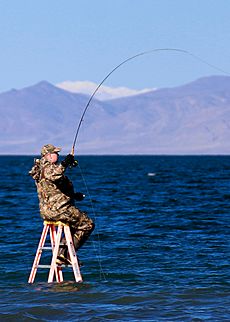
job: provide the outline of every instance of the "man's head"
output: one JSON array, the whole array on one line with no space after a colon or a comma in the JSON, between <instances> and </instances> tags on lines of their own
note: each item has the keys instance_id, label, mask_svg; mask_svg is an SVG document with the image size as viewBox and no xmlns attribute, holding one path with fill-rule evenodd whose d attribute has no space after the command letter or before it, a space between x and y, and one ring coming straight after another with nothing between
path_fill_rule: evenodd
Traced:
<instances>
[{"instance_id":1,"label":"man's head","mask_svg":"<svg viewBox=\"0 0 230 322\"><path fill-rule=\"evenodd\" d=\"M56 147L55 146L51 144L46 144L48 145L44 145L41 150L41 156L46 158L46 159L52 163L55 163L57 161L58 157L58 153L59 151L60 153L61 149L62 148Z\"/></svg>"},{"instance_id":2,"label":"man's head","mask_svg":"<svg viewBox=\"0 0 230 322\"><path fill-rule=\"evenodd\" d=\"M61 148L59 147L55 147L55 146L51 144L46 144L48 145L44 145L41 150L41 155L42 157L49 153L57 153L61 151Z\"/></svg>"}]
</instances>

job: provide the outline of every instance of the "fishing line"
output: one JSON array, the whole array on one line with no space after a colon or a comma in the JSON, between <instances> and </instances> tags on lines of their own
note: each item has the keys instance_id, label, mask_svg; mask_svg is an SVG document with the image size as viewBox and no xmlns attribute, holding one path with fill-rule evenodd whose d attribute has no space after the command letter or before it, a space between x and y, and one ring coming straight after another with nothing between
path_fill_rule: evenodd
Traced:
<instances>
[{"instance_id":1,"label":"fishing line","mask_svg":"<svg viewBox=\"0 0 230 322\"><path fill-rule=\"evenodd\" d=\"M74 155L74 151L77 140L81 126L82 123L85 115L92 100L95 95L104 82L108 79L110 75L123 65L128 62L138 57L149 54L157 52L168 51L180 53L188 55L192 57L196 60L201 62L206 65L220 72L225 74L230 75L230 73L229 73L218 67L210 63L196 55L186 50L177 48L157 48L159 49L155 49L147 51L142 52L128 58L123 61L110 71L99 84L94 91L90 97L84 109L79 122L77 128L74 138L72 147L71 154ZM97 232L97 236L99 244L99 255L96 254L100 269L100 277L103 276L104 280L106 280L104 272L102 267L100 258L101 254L101 246L99 232ZM90 200L91 207L93 214L95 221L96 219L96 213L94 209L92 199L81 169L79 164L79 166L80 172ZM94 248L96 253L96 248L94 243Z\"/></svg>"},{"instance_id":2,"label":"fishing line","mask_svg":"<svg viewBox=\"0 0 230 322\"><path fill-rule=\"evenodd\" d=\"M93 245L96 256L100 270L100 279L102 279L102 276L105 282L106 280L105 274L101 263L101 243L100 239L99 230L96 223L97 222L96 213L94 208L93 203L86 181L84 177L83 172L80 166L79 162L78 161L78 165L82 179L84 183L87 192L87 196L89 197L91 209L92 209L92 213L94 218L95 226L95 230L97 231L96 236L97 234L98 248L97 250L94 240L93 243Z\"/></svg>"},{"instance_id":3,"label":"fishing line","mask_svg":"<svg viewBox=\"0 0 230 322\"><path fill-rule=\"evenodd\" d=\"M157 48L159 49L155 49L147 51L142 52L128 58L123 61L110 71L99 84L94 91L90 97L83 111L82 115L78 124L72 147L71 154L74 155L74 151L78 136L80 129L82 123L87 110L93 98L103 83L108 79L110 75L123 65L129 61L141 56L157 52L164 51L168 51L180 53L188 55L208 66L220 72L225 74L230 75L230 73L229 73L218 67L210 63L196 55L186 50L177 48Z\"/></svg>"}]
</instances>

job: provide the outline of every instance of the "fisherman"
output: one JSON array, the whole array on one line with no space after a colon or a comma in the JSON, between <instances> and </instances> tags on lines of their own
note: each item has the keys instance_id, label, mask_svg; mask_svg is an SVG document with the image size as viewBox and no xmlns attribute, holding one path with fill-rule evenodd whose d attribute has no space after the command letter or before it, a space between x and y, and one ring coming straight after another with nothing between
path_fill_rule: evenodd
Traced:
<instances>
[{"instance_id":1,"label":"fisherman","mask_svg":"<svg viewBox=\"0 0 230 322\"><path fill-rule=\"evenodd\" d=\"M92 220L86 214L75 207L74 200L80 201L84 199L84 194L77 192L75 194L72 182L63 174L68 167L76 166L78 162L74 158L72 154L67 155L61 163L58 163L59 153L62 149L51 144L43 145L41 152L41 159L35 159L34 165L29 173L35 181L38 193L40 212L41 216L44 220L51 221L60 221L70 226L71 233L76 251L83 245L93 231L95 226ZM65 246L59 250L57 261L57 264L70 264L70 257L68 253L68 250L65 239L63 237L62 242Z\"/></svg>"}]
</instances>

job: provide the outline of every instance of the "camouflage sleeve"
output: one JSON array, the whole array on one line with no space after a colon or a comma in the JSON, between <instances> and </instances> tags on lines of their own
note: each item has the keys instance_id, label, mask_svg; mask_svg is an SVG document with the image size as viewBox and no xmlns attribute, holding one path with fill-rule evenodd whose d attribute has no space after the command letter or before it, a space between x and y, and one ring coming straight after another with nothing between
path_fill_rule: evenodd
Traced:
<instances>
[{"instance_id":1,"label":"camouflage sleeve","mask_svg":"<svg viewBox=\"0 0 230 322\"><path fill-rule=\"evenodd\" d=\"M29 175L33 177L32 178L36 181L38 181L40 177L40 161L39 159L35 159L34 161L34 165L30 171L29 170Z\"/></svg>"},{"instance_id":2,"label":"camouflage sleeve","mask_svg":"<svg viewBox=\"0 0 230 322\"><path fill-rule=\"evenodd\" d=\"M55 181L60 180L63 176L65 169L61 164L58 165L54 164L50 164L44 167L44 178L45 178L51 181Z\"/></svg>"}]
</instances>

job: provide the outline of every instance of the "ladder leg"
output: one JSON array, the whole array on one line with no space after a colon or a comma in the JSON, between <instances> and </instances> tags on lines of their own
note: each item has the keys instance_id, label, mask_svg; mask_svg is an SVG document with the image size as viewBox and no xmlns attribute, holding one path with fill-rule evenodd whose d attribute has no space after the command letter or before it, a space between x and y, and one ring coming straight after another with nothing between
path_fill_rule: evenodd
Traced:
<instances>
[{"instance_id":1,"label":"ladder leg","mask_svg":"<svg viewBox=\"0 0 230 322\"><path fill-rule=\"evenodd\" d=\"M38 265L41 257L42 251L43 246L44 246L47 234L49 227L49 225L45 224L43 229L39 244L37 250L36 254L31 271L29 278L28 283L33 283L36 275Z\"/></svg>"},{"instance_id":2,"label":"ladder leg","mask_svg":"<svg viewBox=\"0 0 230 322\"><path fill-rule=\"evenodd\" d=\"M81 275L79 266L75 250L73 243L72 237L71 235L69 226L64 226L64 231L68 247L68 249L71 261L74 274L76 282L82 282L82 277Z\"/></svg>"},{"instance_id":3,"label":"ladder leg","mask_svg":"<svg viewBox=\"0 0 230 322\"><path fill-rule=\"evenodd\" d=\"M56 230L55 226L51 224L50 227L50 237L52 248L52 253L54 252L56 236L57 234L56 235ZM55 265L55 272L56 280L58 283L63 282L63 275L61 266L59 266Z\"/></svg>"},{"instance_id":4,"label":"ladder leg","mask_svg":"<svg viewBox=\"0 0 230 322\"><path fill-rule=\"evenodd\" d=\"M49 283L53 282L54 274L55 270L57 266L56 262L59 248L62 232L63 225L59 225L58 228L55 240L55 246L53 250L53 254L52 258L51 265L48 278L48 283Z\"/></svg>"}]
</instances>

